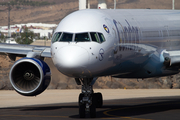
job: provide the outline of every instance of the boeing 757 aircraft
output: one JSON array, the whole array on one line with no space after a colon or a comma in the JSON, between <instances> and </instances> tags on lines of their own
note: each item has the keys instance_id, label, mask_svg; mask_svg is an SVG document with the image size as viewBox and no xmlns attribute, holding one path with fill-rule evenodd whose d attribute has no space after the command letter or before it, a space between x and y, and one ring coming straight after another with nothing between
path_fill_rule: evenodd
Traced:
<instances>
[{"instance_id":1,"label":"boeing 757 aircraft","mask_svg":"<svg viewBox=\"0 0 180 120\"><path fill-rule=\"evenodd\" d=\"M16 56L24 57L16 62L12 67L9 74L10 81L14 89L20 94L26 96L35 96L43 92L48 86L51 79L50 75L51 75L50 69L47 64L42 60L46 57L51 57L57 69L62 73L70 77L73 77L77 84L82 86L82 92L79 96L79 116L83 119L88 111L91 117L96 117L96 107L102 107L103 102L101 93L93 93L93 85L99 76L110 76L120 78L141 78L158 77L176 74L180 72L180 10L162 10L140 9L123 9L119 10L109 9L102 10L96 9L89 9L87 10L82 10L72 13L66 17L60 22L53 35L51 45L50 47L45 47L25 45L20 45L0 44L0 50L1 54L7 54L11 60L16 60Z\"/></svg>"}]
</instances>

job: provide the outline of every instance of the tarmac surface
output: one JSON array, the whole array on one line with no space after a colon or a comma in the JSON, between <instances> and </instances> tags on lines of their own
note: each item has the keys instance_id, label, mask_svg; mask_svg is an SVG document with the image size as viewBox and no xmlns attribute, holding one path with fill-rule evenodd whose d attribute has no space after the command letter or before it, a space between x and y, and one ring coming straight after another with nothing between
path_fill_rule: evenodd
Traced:
<instances>
[{"instance_id":1,"label":"tarmac surface","mask_svg":"<svg viewBox=\"0 0 180 120\"><path fill-rule=\"evenodd\" d=\"M130 120L180 120L180 89L133 89L129 90L117 89L96 89L95 92L100 92L103 94L104 104L102 108L96 108L97 116L95 119L107 119ZM46 120L53 119L51 120L62 119L79 119L78 112L78 96L81 90L47 90L40 95L36 97L25 97L18 94L14 91L0 91L0 120L27 120L31 119L36 120ZM87 114L87 118L90 119L89 117Z\"/></svg>"}]
</instances>

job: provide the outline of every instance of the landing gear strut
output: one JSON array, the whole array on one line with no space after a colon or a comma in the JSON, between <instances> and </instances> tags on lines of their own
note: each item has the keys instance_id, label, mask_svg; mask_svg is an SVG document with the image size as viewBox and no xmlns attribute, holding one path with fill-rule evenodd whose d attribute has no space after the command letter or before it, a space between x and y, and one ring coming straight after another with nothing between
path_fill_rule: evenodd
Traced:
<instances>
[{"instance_id":1,"label":"landing gear strut","mask_svg":"<svg viewBox=\"0 0 180 120\"><path fill-rule=\"evenodd\" d=\"M102 94L100 93L94 93L93 88L92 89L93 84L92 83L96 80L92 78L86 78L80 79L76 78L76 82L79 84L80 82L82 86L82 93L80 93L79 98L79 117L81 118L85 118L87 113L89 113L91 118L95 118L96 116L96 108L98 108L102 107L103 103L103 101Z\"/></svg>"}]
</instances>

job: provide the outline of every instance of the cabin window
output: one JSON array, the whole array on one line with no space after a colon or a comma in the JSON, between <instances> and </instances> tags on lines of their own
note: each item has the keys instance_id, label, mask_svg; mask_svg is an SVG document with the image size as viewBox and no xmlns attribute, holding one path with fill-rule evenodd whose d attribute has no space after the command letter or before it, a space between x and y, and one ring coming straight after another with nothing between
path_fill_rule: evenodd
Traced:
<instances>
[{"instance_id":1,"label":"cabin window","mask_svg":"<svg viewBox=\"0 0 180 120\"><path fill-rule=\"evenodd\" d=\"M102 33L98 33L101 43L105 41L104 35Z\"/></svg>"},{"instance_id":2,"label":"cabin window","mask_svg":"<svg viewBox=\"0 0 180 120\"><path fill-rule=\"evenodd\" d=\"M73 34L71 33L63 33L60 39L60 42L71 42L73 37Z\"/></svg>"},{"instance_id":3,"label":"cabin window","mask_svg":"<svg viewBox=\"0 0 180 120\"><path fill-rule=\"evenodd\" d=\"M53 43L59 40L60 37L62 33L60 32L58 32L54 34L52 39L52 43Z\"/></svg>"},{"instance_id":4,"label":"cabin window","mask_svg":"<svg viewBox=\"0 0 180 120\"><path fill-rule=\"evenodd\" d=\"M75 34L75 40L73 41L78 42L89 42L90 41L89 34L87 33L80 33L78 34L79 33Z\"/></svg>"},{"instance_id":5,"label":"cabin window","mask_svg":"<svg viewBox=\"0 0 180 120\"><path fill-rule=\"evenodd\" d=\"M100 42L96 33L97 32L92 32L90 33L92 41L100 43Z\"/></svg>"}]
</instances>

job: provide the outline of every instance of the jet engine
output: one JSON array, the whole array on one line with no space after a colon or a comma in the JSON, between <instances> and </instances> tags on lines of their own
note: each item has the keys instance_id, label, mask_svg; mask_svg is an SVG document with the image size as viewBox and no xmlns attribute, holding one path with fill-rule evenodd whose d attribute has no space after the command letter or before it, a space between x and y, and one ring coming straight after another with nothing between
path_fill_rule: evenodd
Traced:
<instances>
[{"instance_id":1,"label":"jet engine","mask_svg":"<svg viewBox=\"0 0 180 120\"><path fill-rule=\"evenodd\" d=\"M12 67L9 74L10 81L14 89L20 94L26 96L35 96L43 92L48 86L50 82L51 78L51 74L49 66L42 60L34 58L23 58L19 60L12 66Z\"/></svg>"}]
</instances>

